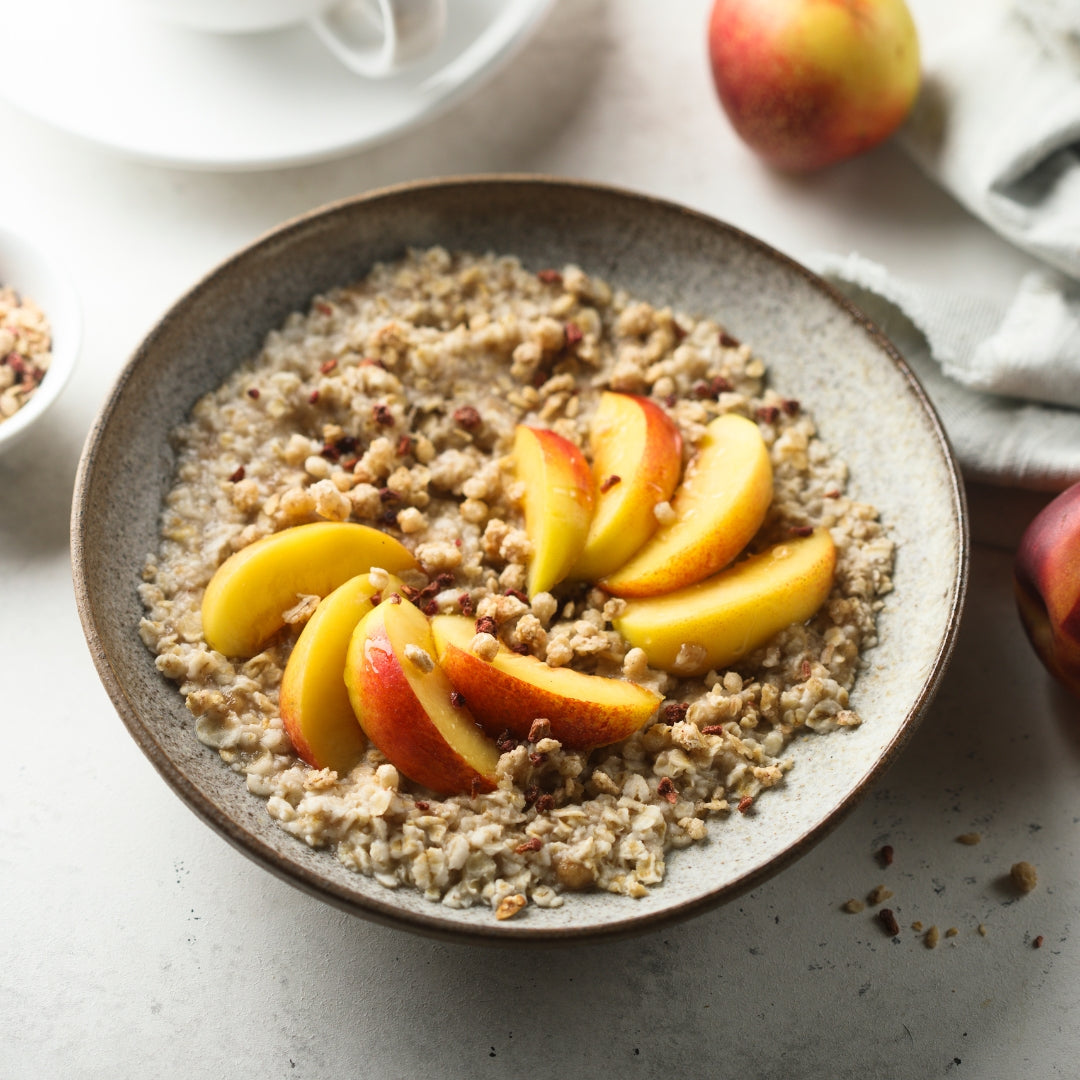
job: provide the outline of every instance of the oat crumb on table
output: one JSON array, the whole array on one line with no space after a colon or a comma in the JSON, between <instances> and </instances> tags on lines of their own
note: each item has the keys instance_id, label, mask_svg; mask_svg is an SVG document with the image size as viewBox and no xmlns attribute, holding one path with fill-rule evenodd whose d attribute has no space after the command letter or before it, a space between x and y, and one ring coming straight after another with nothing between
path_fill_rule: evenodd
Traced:
<instances>
[{"instance_id":1,"label":"oat crumb on table","mask_svg":"<svg viewBox=\"0 0 1080 1080\"><path fill-rule=\"evenodd\" d=\"M873 507L849 495L844 461L817 438L812 401L794 402L768 383L765 362L714 321L652 306L569 265L538 276L511 258L454 254L435 247L374 268L366 279L315 298L309 311L293 313L222 386L201 398L174 435L178 464L162 510L158 550L148 556L140 592L145 612L139 634L186 700L198 739L216 751L281 827L308 846L329 848L344 865L390 888L406 886L452 909L476 905L558 907L573 889L595 889L638 898L663 881L671 855L693 843L722 842L723 823L763 798L782 797L793 741L821 736L840 738L860 721L848 697L877 637L876 614L892 587L893 543ZM349 771L314 770L295 755L277 706L282 674L311 606L307 604L252 658L226 657L206 645L199 610L207 582L228 555L287 527L320 521L355 521L382 529L414 554L423 571L401 579L423 599L424 611L479 618L470 651L492 661L501 642L553 666L635 683L661 695L665 703L642 731L590 753L530 742L501 746L494 791L438 796L404 778L389 788L376 778L386 759L370 744ZM547 427L588 453L590 424L606 389L643 395L665 410L682 435L685 465L713 419L732 412L758 424L773 472L773 501L750 551L760 550L809 526L828 529L838 552L833 589L816 616L786 629L728 670L681 678L655 668L612 627L623 609L601 590L568 581L523 601L531 549L510 456L517 424ZM426 672L434 658L420 648L408 654L413 671Z\"/></svg>"},{"instance_id":2,"label":"oat crumb on table","mask_svg":"<svg viewBox=\"0 0 1080 1080\"><path fill-rule=\"evenodd\" d=\"M978 832L968 832L957 836L956 841L962 845L973 846L979 844L982 838Z\"/></svg>"},{"instance_id":3,"label":"oat crumb on table","mask_svg":"<svg viewBox=\"0 0 1080 1080\"><path fill-rule=\"evenodd\" d=\"M1010 869L1010 877L1013 884L1020 893L1025 894L1032 892L1036 887L1038 879L1036 868L1030 863L1026 861L1021 861L1012 865Z\"/></svg>"},{"instance_id":4,"label":"oat crumb on table","mask_svg":"<svg viewBox=\"0 0 1080 1080\"><path fill-rule=\"evenodd\" d=\"M894 893L882 884L878 884L867 896L867 901L870 905L875 906L894 896Z\"/></svg>"},{"instance_id":5,"label":"oat crumb on table","mask_svg":"<svg viewBox=\"0 0 1080 1080\"><path fill-rule=\"evenodd\" d=\"M850 898L842 906L842 910L850 914L856 914L862 912L865 908L865 904L860 900L856 898Z\"/></svg>"},{"instance_id":6,"label":"oat crumb on table","mask_svg":"<svg viewBox=\"0 0 1080 1080\"><path fill-rule=\"evenodd\" d=\"M940 940L940 931L936 925L933 925L927 929L923 940L926 948L931 949L936 948Z\"/></svg>"}]
</instances>

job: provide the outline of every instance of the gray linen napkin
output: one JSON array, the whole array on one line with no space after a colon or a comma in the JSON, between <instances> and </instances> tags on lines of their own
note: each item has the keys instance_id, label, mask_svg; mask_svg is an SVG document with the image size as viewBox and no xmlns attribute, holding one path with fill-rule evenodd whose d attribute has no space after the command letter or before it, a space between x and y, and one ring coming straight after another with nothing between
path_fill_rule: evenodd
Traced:
<instances>
[{"instance_id":1,"label":"gray linen napkin","mask_svg":"<svg viewBox=\"0 0 1080 1080\"><path fill-rule=\"evenodd\" d=\"M1002 236L1048 264L1047 269L1025 276L1012 303L1006 306L896 280L881 267L857 256L820 256L813 265L890 333L916 370L938 408L964 470L969 478L1054 491L1080 479L1080 12L1080 3L1070 0L986 0L953 40L924 42L925 70L923 89L900 140L927 173Z\"/></svg>"},{"instance_id":2,"label":"gray linen napkin","mask_svg":"<svg viewBox=\"0 0 1080 1080\"><path fill-rule=\"evenodd\" d=\"M1060 292L1051 284L1048 302L1042 274L1027 277L1013 306L1006 308L984 298L950 293L894 278L881 266L859 256L820 255L810 260L811 266L840 289L885 332L913 368L937 408L967 479L1057 492L1080 478L1080 411L1038 403L1067 390L1070 403L1080 403L1080 327L1076 285ZM1040 307L1056 307L1067 292L1073 296L1053 321L1042 321ZM1060 338L1068 338L1064 352L1055 347ZM1060 275L1048 279L1060 283Z\"/></svg>"}]
</instances>

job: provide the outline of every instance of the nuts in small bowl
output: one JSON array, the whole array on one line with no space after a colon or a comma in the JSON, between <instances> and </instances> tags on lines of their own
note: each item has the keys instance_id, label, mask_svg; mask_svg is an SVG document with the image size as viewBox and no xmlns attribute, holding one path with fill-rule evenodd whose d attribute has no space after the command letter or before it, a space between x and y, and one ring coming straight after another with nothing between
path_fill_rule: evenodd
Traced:
<instances>
[{"instance_id":1,"label":"nuts in small bowl","mask_svg":"<svg viewBox=\"0 0 1080 1080\"><path fill-rule=\"evenodd\" d=\"M15 444L58 397L74 367L82 328L79 307L74 289L52 259L24 237L0 226L0 453Z\"/></svg>"}]
</instances>

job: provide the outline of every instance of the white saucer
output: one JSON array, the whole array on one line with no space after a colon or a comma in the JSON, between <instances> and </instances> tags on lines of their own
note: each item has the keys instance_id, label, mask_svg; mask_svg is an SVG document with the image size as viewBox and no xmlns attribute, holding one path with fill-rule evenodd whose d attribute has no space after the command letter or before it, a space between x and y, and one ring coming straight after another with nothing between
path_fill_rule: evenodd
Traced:
<instances>
[{"instance_id":1,"label":"white saucer","mask_svg":"<svg viewBox=\"0 0 1080 1080\"><path fill-rule=\"evenodd\" d=\"M395 79L367 80L349 72L324 48L307 25L252 35L213 35L167 26L109 5L81 0L35 0L4 8L4 61L0 66L0 97L55 127L141 160L207 170L259 169L323 160L384 140L449 105L493 70L538 22L553 0L454 0L449 4L447 34L436 53Z\"/></svg>"}]
</instances>

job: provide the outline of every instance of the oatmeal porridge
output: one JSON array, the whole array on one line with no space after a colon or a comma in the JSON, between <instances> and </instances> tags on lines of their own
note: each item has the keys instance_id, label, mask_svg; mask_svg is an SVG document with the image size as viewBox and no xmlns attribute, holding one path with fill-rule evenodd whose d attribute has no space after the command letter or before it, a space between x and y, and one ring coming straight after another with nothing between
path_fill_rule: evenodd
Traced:
<instances>
[{"instance_id":1,"label":"oatmeal porridge","mask_svg":"<svg viewBox=\"0 0 1080 1080\"><path fill-rule=\"evenodd\" d=\"M706 823L748 810L763 792L784 783L791 740L859 724L847 701L891 581L893 546L873 508L846 495L846 467L817 437L809 408L769 386L763 361L720 325L631 297L573 266L527 271L516 260L431 249L373 269L365 281L326 293L267 337L262 351L198 403L175 435L177 470L161 516L160 546L144 566L142 634L162 673L179 684L200 741L216 750L284 829L309 845L330 848L345 865L389 887L411 887L452 908L486 903L502 919L533 905L558 907L572 891L596 888L637 898L662 881L670 852L707 839ZM202 616L206 587L229 556L292 527L346 522L374 527L406 549L407 562L372 566L373 616L390 603L417 608L425 619L470 620L465 652L497 668L501 656L618 685L649 700L644 721L609 745L577 744L543 714L525 729L477 736L493 745L490 782L443 794L419 785L363 735L347 768L315 768L298 754L280 707L283 674L303 628L320 607L321 590L297 590L254 655L228 655L209 646ZM538 526L526 520L530 494L513 464L520 430L549 433L591 458L590 427L612 393L647 399L675 431L685 487L716 426L753 430L771 474L771 495L736 570L820 536L836 557L823 603L735 660L713 664L705 644L685 643L666 661L649 644L632 644L633 590L615 596L619 574L536 580ZM404 655L420 675L443 677L430 649L408 645ZM652 506L661 533L677 513L679 493ZM597 488L610 489L629 478L603 475Z\"/></svg>"}]
</instances>

